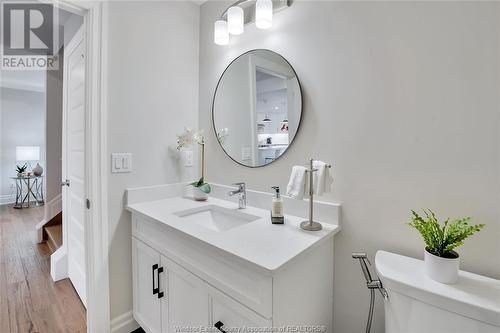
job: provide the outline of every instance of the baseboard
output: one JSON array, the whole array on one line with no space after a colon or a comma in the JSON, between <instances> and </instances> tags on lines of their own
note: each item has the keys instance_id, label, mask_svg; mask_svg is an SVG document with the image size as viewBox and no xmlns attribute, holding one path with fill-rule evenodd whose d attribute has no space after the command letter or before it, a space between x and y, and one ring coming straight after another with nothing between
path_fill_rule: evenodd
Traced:
<instances>
[{"instance_id":1,"label":"baseboard","mask_svg":"<svg viewBox=\"0 0 500 333\"><path fill-rule=\"evenodd\" d=\"M68 277L68 269L67 258L66 247L62 246L52 254L50 258L50 273L53 281L55 282L64 279Z\"/></svg>"},{"instance_id":2,"label":"baseboard","mask_svg":"<svg viewBox=\"0 0 500 333\"><path fill-rule=\"evenodd\" d=\"M43 236L43 226L49 221L47 221L44 219L43 218L35 227L35 228L37 231L37 239L38 243L42 243L44 241Z\"/></svg>"},{"instance_id":3,"label":"baseboard","mask_svg":"<svg viewBox=\"0 0 500 333\"><path fill-rule=\"evenodd\" d=\"M133 312L129 311L112 319L110 325L110 332L113 333L129 333L139 328L139 326L133 317Z\"/></svg>"},{"instance_id":4,"label":"baseboard","mask_svg":"<svg viewBox=\"0 0 500 333\"><path fill-rule=\"evenodd\" d=\"M0 195L0 205L5 205L15 203L15 195Z\"/></svg>"}]
</instances>

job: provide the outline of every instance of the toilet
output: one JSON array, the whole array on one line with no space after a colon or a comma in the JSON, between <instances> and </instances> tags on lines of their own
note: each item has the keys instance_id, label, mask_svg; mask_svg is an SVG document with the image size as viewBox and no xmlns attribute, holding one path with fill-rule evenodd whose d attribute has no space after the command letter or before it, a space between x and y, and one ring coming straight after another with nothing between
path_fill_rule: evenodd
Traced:
<instances>
[{"instance_id":1,"label":"toilet","mask_svg":"<svg viewBox=\"0 0 500 333\"><path fill-rule=\"evenodd\" d=\"M377 251L375 259L376 270L381 281L388 294L388 298L385 302L385 333L500 333L500 281L460 270L458 283L451 285L443 284L430 279L424 273L424 265L423 261L384 251Z\"/></svg>"}]
</instances>

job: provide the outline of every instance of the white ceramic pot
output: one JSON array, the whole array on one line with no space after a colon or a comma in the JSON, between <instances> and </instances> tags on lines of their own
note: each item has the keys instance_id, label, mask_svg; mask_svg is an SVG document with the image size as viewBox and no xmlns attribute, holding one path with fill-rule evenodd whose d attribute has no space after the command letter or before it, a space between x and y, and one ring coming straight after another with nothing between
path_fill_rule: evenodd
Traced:
<instances>
[{"instance_id":1,"label":"white ceramic pot","mask_svg":"<svg viewBox=\"0 0 500 333\"><path fill-rule=\"evenodd\" d=\"M193 199L197 201L206 201L208 198L208 194L202 191L198 188L193 186Z\"/></svg>"},{"instance_id":2,"label":"white ceramic pot","mask_svg":"<svg viewBox=\"0 0 500 333\"><path fill-rule=\"evenodd\" d=\"M432 279L439 282L446 284L455 284L458 280L459 262L459 258L458 253L456 258L445 258L434 255L425 250L424 261L424 267L426 275Z\"/></svg>"}]
</instances>

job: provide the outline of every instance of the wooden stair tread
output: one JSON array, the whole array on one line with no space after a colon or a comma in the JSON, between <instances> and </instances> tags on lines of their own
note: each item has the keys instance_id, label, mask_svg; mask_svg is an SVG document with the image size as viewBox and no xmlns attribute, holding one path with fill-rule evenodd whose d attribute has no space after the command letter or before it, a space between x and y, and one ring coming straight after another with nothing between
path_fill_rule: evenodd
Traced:
<instances>
[{"instance_id":1,"label":"wooden stair tread","mask_svg":"<svg viewBox=\"0 0 500 333\"><path fill-rule=\"evenodd\" d=\"M46 227L45 228L48 238L48 242L47 242L52 252L55 252L62 244L62 224L56 224L58 225L54 225Z\"/></svg>"}]
</instances>

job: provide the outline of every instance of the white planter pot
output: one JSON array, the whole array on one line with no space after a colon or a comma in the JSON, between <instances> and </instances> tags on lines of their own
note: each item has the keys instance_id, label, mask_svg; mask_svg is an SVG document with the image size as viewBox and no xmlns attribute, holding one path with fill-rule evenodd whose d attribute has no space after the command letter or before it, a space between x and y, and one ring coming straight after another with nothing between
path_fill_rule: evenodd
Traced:
<instances>
[{"instance_id":1,"label":"white planter pot","mask_svg":"<svg viewBox=\"0 0 500 333\"><path fill-rule=\"evenodd\" d=\"M208 194L202 191L198 188L197 187L193 187L193 199L197 201L206 201L208 198Z\"/></svg>"},{"instance_id":2,"label":"white planter pot","mask_svg":"<svg viewBox=\"0 0 500 333\"><path fill-rule=\"evenodd\" d=\"M427 276L436 281L446 284L453 284L458 281L459 261L458 253L456 258L445 258L434 255L425 250L424 261L424 269Z\"/></svg>"}]
</instances>

